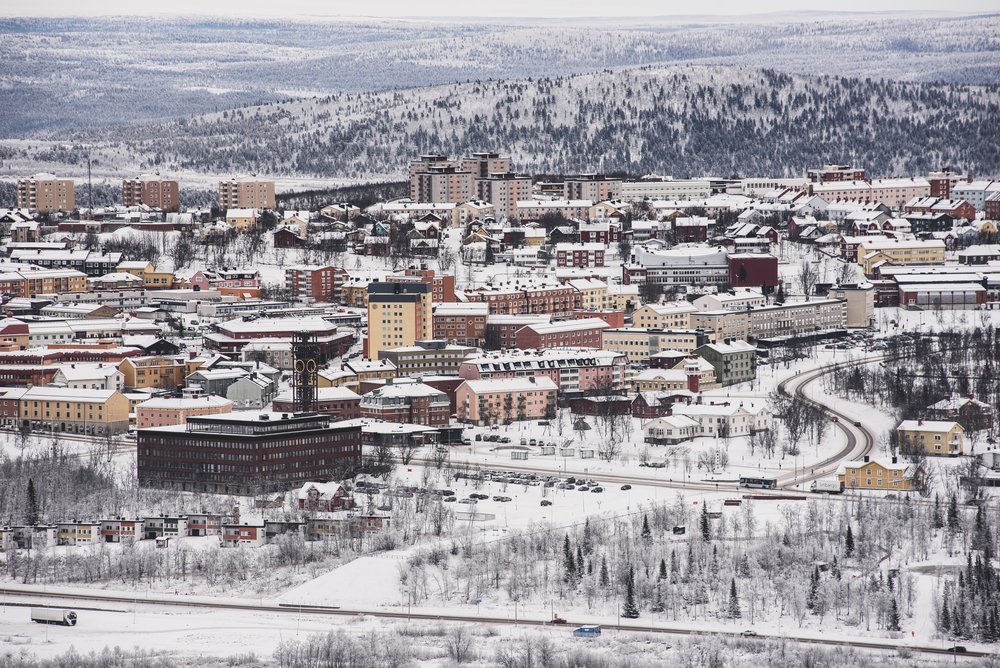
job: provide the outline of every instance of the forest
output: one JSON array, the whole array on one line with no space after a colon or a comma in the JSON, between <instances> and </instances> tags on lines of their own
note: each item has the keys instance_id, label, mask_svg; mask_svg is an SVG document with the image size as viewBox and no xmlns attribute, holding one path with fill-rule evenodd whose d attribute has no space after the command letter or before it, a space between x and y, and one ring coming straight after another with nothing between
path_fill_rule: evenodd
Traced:
<instances>
[{"instance_id":1,"label":"forest","mask_svg":"<svg viewBox=\"0 0 1000 668\"><path fill-rule=\"evenodd\" d=\"M608 171L688 177L696 176L801 175L806 168L836 160L865 166L871 176L921 175L945 165L960 165L966 173L1000 173L1000 156L983 137L1000 134L1000 91L994 86L907 83L832 77L811 77L737 67L699 66L644 67L522 80L482 80L454 85L380 93L343 93L240 109L156 124L65 133L56 140L3 142L7 165L28 164L64 174L85 171L88 152L96 169L172 173L289 175L345 182L399 179L414 156L431 151L458 156L479 150L499 150L511 155L517 170L536 174Z\"/></svg>"}]
</instances>

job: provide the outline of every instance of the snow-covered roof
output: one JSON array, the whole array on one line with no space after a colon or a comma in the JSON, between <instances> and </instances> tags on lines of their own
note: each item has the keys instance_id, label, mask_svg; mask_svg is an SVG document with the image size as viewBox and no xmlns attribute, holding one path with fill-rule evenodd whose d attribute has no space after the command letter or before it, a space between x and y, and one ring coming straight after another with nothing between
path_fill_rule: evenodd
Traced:
<instances>
[{"instance_id":1,"label":"snow-covered roof","mask_svg":"<svg viewBox=\"0 0 1000 668\"><path fill-rule=\"evenodd\" d=\"M608 329L609 325L603 320L599 318L581 318L555 322L543 323L534 323L526 326L541 335L553 334L583 330L602 329Z\"/></svg>"},{"instance_id":2,"label":"snow-covered roof","mask_svg":"<svg viewBox=\"0 0 1000 668\"><path fill-rule=\"evenodd\" d=\"M964 431L959 423L952 421L914 420L905 420L898 425L897 431L939 432L946 432L950 431L956 427Z\"/></svg>"},{"instance_id":3,"label":"snow-covered roof","mask_svg":"<svg viewBox=\"0 0 1000 668\"><path fill-rule=\"evenodd\" d=\"M545 376L497 379L479 380L466 380L463 384L476 394L482 394L529 391L557 391L557 386L551 379Z\"/></svg>"},{"instance_id":4,"label":"snow-covered roof","mask_svg":"<svg viewBox=\"0 0 1000 668\"><path fill-rule=\"evenodd\" d=\"M148 399L137 405L137 408L151 409L178 410L232 406L233 402L225 398L215 395L206 395L197 397L161 397Z\"/></svg>"}]
</instances>

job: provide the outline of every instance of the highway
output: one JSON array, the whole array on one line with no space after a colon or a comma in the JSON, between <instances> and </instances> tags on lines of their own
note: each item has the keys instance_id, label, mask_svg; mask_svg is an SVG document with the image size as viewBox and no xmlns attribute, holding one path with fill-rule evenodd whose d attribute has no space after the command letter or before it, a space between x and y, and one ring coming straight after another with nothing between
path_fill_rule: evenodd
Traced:
<instances>
[{"instance_id":1,"label":"highway","mask_svg":"<svg viewBox=\"0 0 1000 668\"><path fill-rule=\"evenodd\" d=\"M77 602L95 602L224 610L236 610L291 615L317 615L349 617L362 615L388 619L414 621L440 621L481 624L559 628L546 618L528 617L515 618L480 615L473 612L449 612L444 614L413 609L405 610L349 608L322 606L266 603L235 599L221 600L213 598L155 594L143 595L132 595L122 592L95 592L43 591L23 585L10 585L0 588L6 606L40 606L71 608ZM566 629L586 625L599 625L606 631L618 630L631 632L673 635L711 635L737 637L742 635L741 631L706 630L655 622L640 622L629 619L617 619L614 624L608 624L607 619L588 618L583 616L572 616L566 620ZM759 633L754 636L762 639L781 640L824 645L845 646L871 650L896 651L902 648L929 654L951 654L946 648L880 639L858 639L842 640L789 633ZM955 656L962 658L979 658L992 655L988 652L970 650ZM124 610L91 607L76 609L120 612Z\"/></svg>"}]
</instances>

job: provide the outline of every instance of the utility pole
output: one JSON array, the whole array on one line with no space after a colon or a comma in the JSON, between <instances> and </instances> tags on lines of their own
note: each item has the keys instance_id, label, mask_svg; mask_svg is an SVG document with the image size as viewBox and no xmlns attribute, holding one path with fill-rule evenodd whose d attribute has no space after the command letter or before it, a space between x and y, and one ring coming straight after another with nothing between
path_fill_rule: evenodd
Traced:
<instances>
[{"instance_id":1,"label":"utility pole","mask_svg":"<svg viewBox=\"0 0 1000 668\"><path fill-rule=\"evenodd\" d=\"M88 217L92 219L93 213L93 200L92 181L91 158L90 150L88 149L87 161L88 181L88 204L89 212Z\"/></svg>"}]
</instances>

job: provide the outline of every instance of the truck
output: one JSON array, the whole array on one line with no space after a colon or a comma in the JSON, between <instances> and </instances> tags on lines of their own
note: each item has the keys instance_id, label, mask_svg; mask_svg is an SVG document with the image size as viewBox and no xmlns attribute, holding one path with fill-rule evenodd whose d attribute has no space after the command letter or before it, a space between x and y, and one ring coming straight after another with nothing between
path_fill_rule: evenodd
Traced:
<instances>
[{"instance_id":1,"label":"truck","mask_svg":"<svg viewBox=\"0 0 1000 668\"><path fill-rule=\"evenodd\" d=\"M31 620L36 623L57 625L70 626L75 626L77 622L77 615L74 611L52 608L31 608Z\"/></svg>"},{"instance_id":2,"label":"truck","mask_svg":"<svg viewBox=\"0 0 1000 668\"><path fill-rule=\"evenodd\" d=\"M816 493L839 494L843 492L842 484L836 479L829 478L825 479L820 479L813 481L810 487L811 492Z\"/></svg>"}]
</instances>

